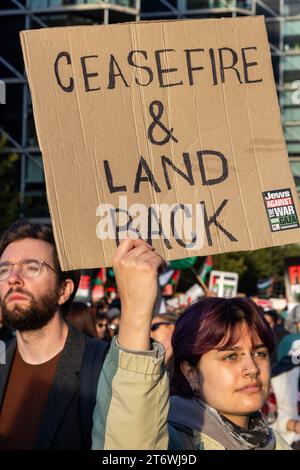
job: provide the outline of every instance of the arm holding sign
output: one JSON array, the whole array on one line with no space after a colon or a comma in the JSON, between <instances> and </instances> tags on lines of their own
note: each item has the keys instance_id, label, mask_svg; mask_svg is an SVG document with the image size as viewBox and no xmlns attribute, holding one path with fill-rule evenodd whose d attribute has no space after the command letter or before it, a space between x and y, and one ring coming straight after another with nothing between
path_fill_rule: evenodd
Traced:
<instances>
[{"instance_id":1,"label":"arm holding sign","mask_svg":"<svg viewBox=\"0 0 300 470\"><path fill-rule=\"evenodd\" d=\"M128 239L121 242L117 250L114 262L114 269L120 295L122 308L119 335L113 342L103 368L98 385L97 402L94 414L93 439L93 449L125 450L136 449L150 449L154 450L167 449L168 444L167 425L168 401L169 390L168 381L164 367L164 349L158 342L150 346L150 329L153 308L157 293L157 272L163 261L161 257L154 252L153 248L142 241Z\"/></svg>"},{"instance_id":2,"label":"arm holding sign","mask_svg":"<svg viewBox=\"0 0 300 470\"><path fill-rule=\"evenodd\" d=\"M126 349L140 351L148 351L150 348L150 331L153 309L157 294L157 275L159 267L163 264L163 259L155 253L153 248L145 242L138 240L126 239L118 248L114 262L114 269L121 300L122 310L118 341L120 346Z\"/></svg>"}]
</instances>

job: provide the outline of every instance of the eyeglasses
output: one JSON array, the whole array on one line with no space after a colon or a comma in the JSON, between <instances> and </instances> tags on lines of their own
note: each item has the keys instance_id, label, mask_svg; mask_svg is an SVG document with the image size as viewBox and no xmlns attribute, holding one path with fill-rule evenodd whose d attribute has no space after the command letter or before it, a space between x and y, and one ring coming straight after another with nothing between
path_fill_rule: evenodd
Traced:
<instances>
[{"instance_id":1,"label":"eyeglasses","mask_svg":"<svg viewBox=\"0 0 300 470\"><path fill-rule=\"evenodd\" d=\"M43 265L49 268L57 274L58 274L56 270L43 260L25 259L15 263L7 263L9 262L0 263L0 282L8 279L13 271L15 265L20 265L20 273L22 277L30 279L33 278L38 277L40 273Z\"/></svg>"},{"instance_id":2,"label":"eyeglasses","mask_svg":"<svg viewBox=\"0 0 300 470\"><path fill-rule=\"evenodd\" d=\"M103 327L107 328L108 324L107 326L107 323L103 323L99 322L98 324L97 322L97 326L100 328L104 328Z\"/></svg>"},{"instance_id":3,"label":"eyeglasses","mask_svg":"<svg viewBox=\"0 0 300 470\"><path fill-rule=\"evenodd\" d=\"M171 325L175 323L169 322L158 322L154 324L151 327L151 331L153 332L157 330L161 325Z\"/></svg>"}]
</instances>

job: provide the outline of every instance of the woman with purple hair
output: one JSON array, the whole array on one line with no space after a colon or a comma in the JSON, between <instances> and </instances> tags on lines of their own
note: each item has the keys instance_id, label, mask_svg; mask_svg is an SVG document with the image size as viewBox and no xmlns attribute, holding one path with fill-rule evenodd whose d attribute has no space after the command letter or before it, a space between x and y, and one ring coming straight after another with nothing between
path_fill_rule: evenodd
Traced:
<instances>
[{"instance_id":1,"label":"woman with purple hair","mask_svg":"<svg viewBox=\"0 0 300 470\"><path fill-rule=\"evenodd\" d=\"M270 355L274 346L272 331L259 307L251 300L238 298L229 299L215 298L206 298L191 305L177 321L173 332L172 343L174 362L171 377L171 396L169 400L168 380L164 366L164 349L159 343L150 344L151 321L157 294L157 275L163 261L153 248L142 241L126 239L122 241L116 252L114 267L122 308L119 334L112 346L115 352L105 364L100 379L101 385L98 390L106 390L107 401L104 408L99 395L94 414L93 449L141 449L164 450L169 446L169 450L241 450L254 449L265 450L290 448L280 435L270 429L263 419L260 411L268 395L270 378ZM123 366L128 355L127 371Z\"/></svg>"},{"instance_id":2,"label":"woman with purple hair","mask_svg":"<svg viewBox=\"0 0 300 470\"><path fill-rule=\"evenodd\" d=\"M170 450L202 449L207 450L245 450L249 449L270 450L281 450L290 448L280 435L273 431L264 421L260 411L269 393L270 373L270 355L274 347L274 342L272 332L259 308L249 299L235 298L231 299L215 298L206 298L191 305L177 321L172 340L174 355L174 369L171 378L171 392L169 418Z\"/></svg>"}]
</instances>

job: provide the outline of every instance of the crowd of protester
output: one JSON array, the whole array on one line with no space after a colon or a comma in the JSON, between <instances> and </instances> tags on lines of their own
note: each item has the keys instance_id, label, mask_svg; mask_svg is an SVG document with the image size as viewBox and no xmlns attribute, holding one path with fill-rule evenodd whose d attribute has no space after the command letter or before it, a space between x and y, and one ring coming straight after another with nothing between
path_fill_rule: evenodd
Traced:
<instances>
[{"instance_id":1,"label":"crowd of protester","mask_svg":"<svg viewBox=\"0 0 300 470\"><path fill-rule=\"evenodd\" d=\"M122 261L135 253L141 265L153 264L152 277L144 274L145 287L124 264L115 263L116 279L120 292L113 298L107 295L91 305L74 299L80 272L61 272L51 228L19 221L3 234L0 244L0 340L7 344L5 364L0 363L0 449L81 449L92 448L131 448L141 442L141 448L197 449L269 449L300 448L299 389L300 365L300 304L289 313L263 307L248 298L222 299L208 295L191 304L187 309L173 308L166 303L166 311L160 312L149 308L142 318L143 300L150 299L147 287L152 287L153 305L157 305L154 279L161 260L147 244L136 244L122 254ZM121 420L120 411L114 411L115 403L103 406L104 398L111 395L111 387L117 387L113 393L131 405L126 408L136 426L143 426L128 436L117 428L117 420ZM149 368L156 371L156 375L138 387L139 374L123 373L134 363L147 376ZM160 424L151 422L149 409L155 393L161 397L157 412L161 419ZM131 299L126 293L131 277L135 279L137 289ZM238 384L239 404L229 395L234 380ZM166 404L169 400L169 378L171 399L167 430ZM35 404L31 399L31 393L39 389ZM128 310L137 310L136 316L128 314ZM150 335L153 342L146 342ZM140 355L136 351L147 351Z\"/></svg>"}]
</instances>

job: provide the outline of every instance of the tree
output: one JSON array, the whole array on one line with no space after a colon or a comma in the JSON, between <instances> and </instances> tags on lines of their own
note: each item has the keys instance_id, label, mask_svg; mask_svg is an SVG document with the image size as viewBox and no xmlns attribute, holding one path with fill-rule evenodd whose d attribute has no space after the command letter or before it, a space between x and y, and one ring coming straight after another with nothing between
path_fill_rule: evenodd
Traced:
<instances>
[{"instance_id":1,"label":"tree","mask_svg":"<svg viewBox=\"0 0 300 470\"><path fill-rule=\"evenodd\" d=\"M0 234L13 222L18 218L20 211L19 175L20 157L16 154L10 154L4 151L5 150L6 140L5 136L0 135Z\"/></svg>"},{"instance_id":2,"label":"tree","mask_svg":"<svg viewBox=\"0 0 300 470\"><path fill-rule=\"evenodd\" d=\"M213 269L224 271L230 271L239 273L239 291L254 296L257 292L257 283L260 279L275 276L278 284L282 291L284 290L284 257L300 256L300 244L282 246L267 248L250 252L238 252L213 256Z\"/></svg>"}]
</instances>

